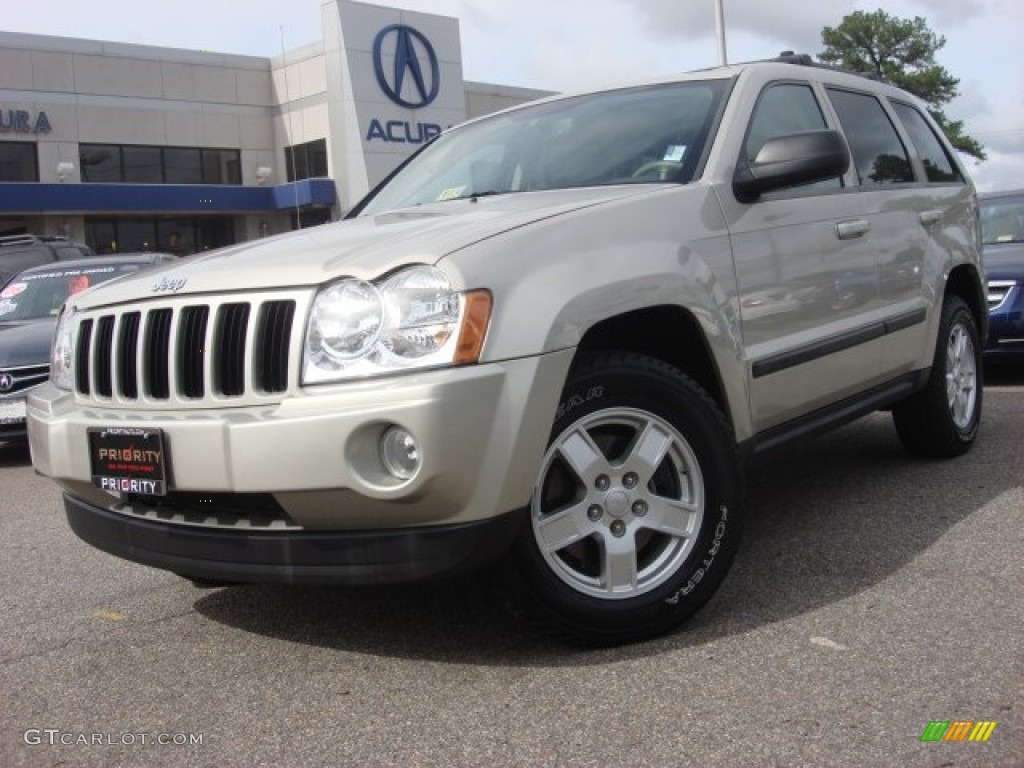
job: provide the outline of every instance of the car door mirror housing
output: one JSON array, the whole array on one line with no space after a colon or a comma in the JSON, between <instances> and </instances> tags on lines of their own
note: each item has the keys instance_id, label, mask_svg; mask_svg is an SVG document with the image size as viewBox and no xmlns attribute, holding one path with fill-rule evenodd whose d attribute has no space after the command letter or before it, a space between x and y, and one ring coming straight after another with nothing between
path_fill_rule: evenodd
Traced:
<instances>
[{"instance_id":1,"label":"car door mirror housing","mask_svg":"<svg viewBox=\"0 0 1024 768\"><path fill-rule=\"evenodd\" d=\"M784 187L820 181L843 175L850 166L850 154L846 141L837 130L813 130L774 137L766 141L752 161L742 160L737 167L733 181L733 190L738 200L750 202L766 192Z\"/></svg>"}]
</instances>

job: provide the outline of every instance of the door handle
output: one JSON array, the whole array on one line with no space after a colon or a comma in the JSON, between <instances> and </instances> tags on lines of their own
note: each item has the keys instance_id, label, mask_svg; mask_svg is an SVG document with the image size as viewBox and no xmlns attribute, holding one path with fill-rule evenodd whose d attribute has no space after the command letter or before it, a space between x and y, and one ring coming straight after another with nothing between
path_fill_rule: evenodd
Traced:
<instances>
[{"instance_id":1,"label":"door handle","mask_svg":"<svg viewBox=\"0 0 1024 768\"><path fill-rule=\"evenodd\" d=\"M852 220L836 223L836 229L837 237L844 240L849 239L853 239L862 236L870 230L870 224L868 220L859 219L857 220Z\"/></svg>"},{"instance_id":2,"label":"door handle","mask_svg":"<svg viewBox=\"0 0 1024 768\"><path fill-rule=\"evenodd\" d=\"M922 224L926 226L936 223L942 220L943 216L943 212L940 210L930 210L919 213L919 218Z\"/></svg>"}]
</instances>

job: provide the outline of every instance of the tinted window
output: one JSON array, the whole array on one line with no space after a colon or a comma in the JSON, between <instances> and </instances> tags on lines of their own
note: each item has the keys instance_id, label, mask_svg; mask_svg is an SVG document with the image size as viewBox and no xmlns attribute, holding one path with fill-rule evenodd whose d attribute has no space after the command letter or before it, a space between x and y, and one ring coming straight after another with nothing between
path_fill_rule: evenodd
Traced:
<instances>
[{"instance_id":1,"label":"tinted window","mask_svg":"<svg viewBox=\"0 0 1024 768\"><path fill-rule=\"evenodd\" d=\"M203 183L201 155L199 149L179 148L164 148L165 176L167 183L180 184L199 184Z\"/></svg>"},{"instance_id":2,"label":"tinted window","mask_svg":"<svg viewBox=\"0 0 1024 768\"><path fill-rule=\"evenodd\" d=\"M327 156L326 143L324 139L314 141L286 148L286 169L288 181L294 181L309 178L316 178L327 177Z\"/></svg>"},{"instance_id":3,"label":"tinted window","mask_svg":"<svg viewBox=\"0 0 1024 768\"><path fill-rule=\"evenodd\" d=\"M860 184L864 185L893 183L914 181L913 173L905 147L879 101L872 96L836 89L829 89L828 93L842 124L850 148Z\"/></svg>"},{"instance_id":4,"label":"tinted window","mask_svg":"<svg viewBox=\"0 0 1024 768\"><path fill-rule=\"evenodd\" d=\"M113 145L103 145L81 144L79 149L80 167L83 182L105 182L112 183L121 182L123 178L121 163L120 147Z\"/></svg>"},{"instance_id":5,"label":"tinted window","mask_svg":"<svg viewBox=\"0 0 1024 768\"><path fill-rule=\"evenodd\" d=\"M0 142L0 181L13 182L34 182L39 180L35 143L21 142Z\"/></svg>"},{"instance_id":6,"label":"tinted window","mask_svg":"<svg viewBox=\"0 0 1024 768\"><path fill-rule=\"evenodd\" d=\"M961 177L941 142L923 116L916 108L894 101L893 106L896 113L910 137L924 166L928 180L934 182L962 181Z\"/></svg>"},{"instance_id":7,"label":"tinted window","mask_svg":"<svg viewBox=\"0 0 1024 768\"><path fill-rule=\"evenodd\" d=\"M122 150L122 160L124 175L124 181L134 183L159 183L163 181L161 162L161 152L159 147L131 146L124 146Z\"/></svg>"},{"instance_id":8,"label":"tinted window","mask_svg":"<svg viewBox=\"0 0 1024 768\"><path fill-rule=\"evenodd\" d=\"M155 217L124 217L116 219L89 217L85 218L86 242L97 254L155 250L182 256L235 243L233 221L231 217L210 216L177 218Z\"/></svg>"},{"instance_id":9,"label":"tinted window","mask_svg":"<svg viewBox=\"0 0 1024 768\"><path fill-rule=\"evenodd\" d=\"M775 137L807 131L826 129L827 125L819 104L809 85L788 83L769 86L760 95L749 125L744 146L748 161L754 160L766 141ZM799 185L800 189L825 189L842 187L839 177L809 184Z\"/></svg>"},{"instance_id":10,"label":"tinted window","mask_svg":"<svg viewBox=\"0 0 1024 768\"><path fill-rule=\"evenodd\" d=\"M755 108L748 130L745 146L748 160L753 160L765 142L771 138L804 131L825 129L827 125L813 92L809 86L793 84L780 84L768 87L762 93Z\"/></svg>"},{"instance_id":11,"label":"tinted window","mask_svg":"<svg viewBox=\"0 0 1024 768\"><path fill-rule=\"evenodd\" d=\"M203 149L202 154L203 176L204 183L211 184L241 184L240 155L239 150Z\"/></svg>"}]
</instances>

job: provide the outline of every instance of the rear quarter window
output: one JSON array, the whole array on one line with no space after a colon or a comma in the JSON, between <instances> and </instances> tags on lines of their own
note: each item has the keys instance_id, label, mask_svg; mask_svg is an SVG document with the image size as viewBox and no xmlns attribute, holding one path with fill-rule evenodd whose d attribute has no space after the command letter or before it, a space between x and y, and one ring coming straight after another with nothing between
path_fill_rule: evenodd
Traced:
<instances>
[{"instance_id":1,"label":"rear quarter window","mask_svg":"<svg viewBox=\"0 0 1024 768\"><path fill-rule=\"evenodd\" d=\"M963 178L942 143L924 117L918 110L908 104L893 102L893 108L911 140L924 167L928 181L937 183L950 182L963 182Z\"/></svg>"}]
</instances>

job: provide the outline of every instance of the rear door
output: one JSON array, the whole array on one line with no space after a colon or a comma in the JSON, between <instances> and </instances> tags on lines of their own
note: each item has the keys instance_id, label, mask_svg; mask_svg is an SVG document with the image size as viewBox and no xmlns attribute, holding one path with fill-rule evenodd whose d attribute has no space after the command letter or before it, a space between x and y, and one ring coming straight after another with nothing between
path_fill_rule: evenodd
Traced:
<instances>
[{"instance_id":1,"label":"rear door","mask_svg":"<svg viewBox=\"0 0 1024 768\"><path fill-rule=\"evenodd\" d=\"M738 202L728 189L721 194L732 237L743 339L749 374L751 407L755 430L760 432L861 391L878 377L881 349L878 335L865 318L878 301L877 258L869 233L870 225L860 206L859 196L844 187L841 179L774 191L749 204ZM822 93L803 81L781 81L765 84L753 109L742 151L751 159L769 137L829 127L820 99Z\"/></svg>"},{"instance_id":2,"label":"rear door","mask_svg":"<svg viewBox=\"0 0 1024 768\"><path fill-rule=\"evenodd\" d=\"M937 305L934 294L942 269L949 269L941 253L950 249L949 237L962 239L965 208L956 201L965 197L963 180L920 114L910 105L895 106L879 95L831 86L826 91L850 144L866 218L870 224L870 236L879 255L880 315L885 330L881 371L889 379L925 364L921 357L929 357L932 345L928 337L928 310ZM914 130L898 130L911 124ZM914 146L921 141L920 151Z\"/></svg>"}]
</instances>

